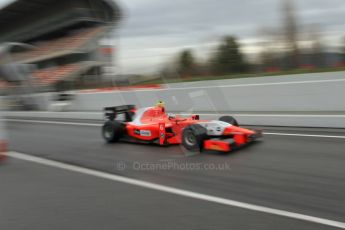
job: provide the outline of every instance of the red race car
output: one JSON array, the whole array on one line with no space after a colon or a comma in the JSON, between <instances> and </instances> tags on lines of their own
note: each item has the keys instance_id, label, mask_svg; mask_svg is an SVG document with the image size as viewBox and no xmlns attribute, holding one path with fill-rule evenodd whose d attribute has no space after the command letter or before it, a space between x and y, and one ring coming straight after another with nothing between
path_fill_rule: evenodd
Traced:
<instances>
[{"instance_id":1,"label":"red race car","mask_svg":"<svg viewBox=\"0 0 345 230\"><path fill-rule=\"evenodd\" d=\"M216 120L200 120L198 115L193 115L186 118L171 114L166 113L164 103L160 102L156 106L152 107L137 109L132 105L128 105L105 108L105 116L107 120L103 126L102 131L104 139L109 143L119 142L120 140L125 141L139 143L152 143L160 145L165 145L182 144L185 149L194 152L199 152L205 150L213 150L227 152L253 141L262 136L262 132L239 127L237 122L232 116L224 116ZM119 121L119 115L123 115L123 119Z\"/></svg>"}]
</instances>

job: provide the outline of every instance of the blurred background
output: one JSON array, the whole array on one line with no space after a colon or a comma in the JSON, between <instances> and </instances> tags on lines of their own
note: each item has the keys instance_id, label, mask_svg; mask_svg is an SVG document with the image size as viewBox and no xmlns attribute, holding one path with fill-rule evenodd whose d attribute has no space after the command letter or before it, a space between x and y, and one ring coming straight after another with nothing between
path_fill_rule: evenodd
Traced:
<instances>
[{"instance_id":1,"label":"blurred background","mask_svg":"<svg viewBox=\"0 0 345 230\"><path fill-rule=\"evenodd\" d=\"M62 102L72 100L75 94L82 90L109 90L124 87L153 87L165 83L278 75L302 73L336 71L345 70L345 39L343 18L345 7L342 0L333 0L329 2L318 0L295 1L284 0L245 1L240 3L234 0L211 1L199 0L166 2L155 0L144 1L134 0L122 2L107 0L76 0L72 2L65 0L34 1L22 0L13 1L1 0L0 21L0 92L2 96L2 108L9 110L45 110L43 93L58 92L49 97L51 101Z\"/></svg>"},{"instance_id":2,"label":"blurred background","mask_svg":"<svg viewBox=\"0 0 345 230\"><path fill-rule=\"evenodd\" d=\"M175 228L184 229L283 229L324 229L345 228L345 154L345 45L344 0L148 0L0 0L0 229L8 230L21 229L165 229ZM163 147L152 145L137 145L130 143L105 144L101 132L104 121L104 108L119 105L135 105L140 108L156 105L161 99L165 103L167 111L182 116L199 113L201 119L217 120L222 116L234 116L241 127L264 130L264 139L229 154L206 152L194 156L177 146ZM180 169L156 170L135 170L135 164L163 167L168 162L181 165ZM218 170L203 166L230 165L231 170ZM201 165L201 170L187 170L189 163Z\"/></svg>"}]
</instances>

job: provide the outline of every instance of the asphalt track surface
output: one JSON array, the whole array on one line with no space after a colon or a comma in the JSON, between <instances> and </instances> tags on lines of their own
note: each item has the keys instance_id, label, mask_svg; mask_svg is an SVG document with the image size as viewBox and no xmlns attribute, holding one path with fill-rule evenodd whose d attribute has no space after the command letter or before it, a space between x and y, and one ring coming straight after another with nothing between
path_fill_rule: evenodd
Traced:
<instances>
[{"instance_id":1,"label":"asphalt track surface","mask_svg":"<svg viewBox=\"0 0 345 230\"><path fill-rule=\"evenodd\" d=\"M9 121L7 125L10 142L10 150L102 172L198 193L295 213L341 222L345 222L345 166L345 138L345 130L320 129L264 128L266 134L264 139L233 153L227 154L218 154L209 152L194 156L190 156L177 146L164 147L123 143L108 145L102 141L99 125L77 121L50 123ZM136 228L149 229L337 229L327 225L221 204L114 181L10 157L7 162L0 166L0 229L78 229L132 229ZM163 169L161 165L173 167ZM294 135L275 135L279 133Z\"/></svg>"}]
</instances>

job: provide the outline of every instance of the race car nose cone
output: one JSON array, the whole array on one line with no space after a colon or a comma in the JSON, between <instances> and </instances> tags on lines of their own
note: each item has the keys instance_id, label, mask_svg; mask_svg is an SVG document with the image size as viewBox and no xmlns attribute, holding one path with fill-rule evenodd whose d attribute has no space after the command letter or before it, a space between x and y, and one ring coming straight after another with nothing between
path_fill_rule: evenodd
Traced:
<instances>
[{"instance_id":1,"label":"race car nose cone","mask_svg":"<svg viewBox=\"0 0 345 230\"><path fill-rule=\"evenodd\" d=\"M255 134L255 131L254 131L247 129L235 126L230 126L225 129L224 134L228 135L231 134L238 134L251 135Z\"/></svg>"}]
</instances>

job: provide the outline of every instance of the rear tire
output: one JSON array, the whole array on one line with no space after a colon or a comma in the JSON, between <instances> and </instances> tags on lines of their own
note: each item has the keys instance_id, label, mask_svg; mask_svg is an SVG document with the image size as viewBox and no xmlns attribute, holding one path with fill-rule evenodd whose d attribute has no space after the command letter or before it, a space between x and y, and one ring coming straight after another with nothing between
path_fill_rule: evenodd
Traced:
<instances>
[{"instance_id":1,"label":"rear tire","mask_svg":"<svg viewBox=\"0 0 345 230\"><path fill-rule=\"evenodd\" d=\"M219 118L219 121L222 121L230 124L234 126L239 126L238 122L237 121L234 117L230 116L223 116Z\"/></svg>"},{"instance_id":2,"label":"rear tire","mask_svg":"<svg viewBox=\"0 0 345 230\"><path fill-rule=\"evenodd\" d=\"M198 124L195 124L188 126L183 130L182 137L182 144L185 149L192 152L201 152L203 149L204 142L208 137L206 128L205 128Z\"/></svg>"},{"instance_id":3,"label":"rear tire","mask_svg":"<svg viewBox=\"0 0 345 230\"><path fill-rule=\"evenodd\" d=\"M107 143L113 143L118 142L120 138L124 135L125 130L122 123L121 123L117 121L108 121L103 125L102 132L103 138L105 139Z\"/></svg>"}]
</instances>

